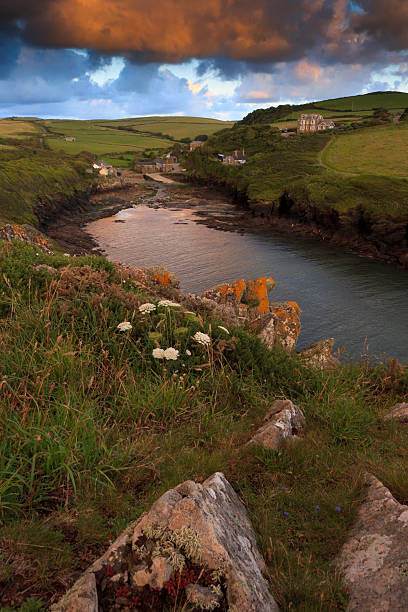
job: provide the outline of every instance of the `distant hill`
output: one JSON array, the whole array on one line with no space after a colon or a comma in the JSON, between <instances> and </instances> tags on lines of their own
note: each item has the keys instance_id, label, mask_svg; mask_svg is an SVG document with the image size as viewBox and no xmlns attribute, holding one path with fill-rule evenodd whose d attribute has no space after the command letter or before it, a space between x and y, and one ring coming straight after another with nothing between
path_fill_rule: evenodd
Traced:
<instances>
[{"instance_id":1,"label":"distant hill","mask_svg":"<svg viewBox=\"0 0 408 612\"><path fill-rule=\"evenodd\" d=\"M328 117L337 117L347 119L347 114L354 115L349 119L359 120L371 115L375 108L383 108L387 109L395 114L402 112L408 107L408 93L386 91L388 92L375 92L367 94L332 99L297 105L281 105L264 109L258 109L248 114L240 123L245 125L249 125L259 123L276 123L280 121L295 120L300 112L315 112L323 114ZM346 113L346 117L342 116Z\"/></svg>"}]
</instances>

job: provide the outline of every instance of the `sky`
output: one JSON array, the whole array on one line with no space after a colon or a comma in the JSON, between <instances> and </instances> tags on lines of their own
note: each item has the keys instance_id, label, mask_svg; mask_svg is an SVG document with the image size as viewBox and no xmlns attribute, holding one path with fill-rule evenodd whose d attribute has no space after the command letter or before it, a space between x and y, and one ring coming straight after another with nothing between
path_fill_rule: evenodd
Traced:
<instances>
[{"instance_id":1,"label":"sky","mask_svg":"<svg viewBox=\"0 0 408 612\"><path fill-rule=\"evenodd\" d=\"M257 108L387 90L408 91L408 0L36 0L0 0L0 117L15 116L61 117L78 119L115 118L149 115L191 115L236 120Z\"/></svg>"}]
</instances>

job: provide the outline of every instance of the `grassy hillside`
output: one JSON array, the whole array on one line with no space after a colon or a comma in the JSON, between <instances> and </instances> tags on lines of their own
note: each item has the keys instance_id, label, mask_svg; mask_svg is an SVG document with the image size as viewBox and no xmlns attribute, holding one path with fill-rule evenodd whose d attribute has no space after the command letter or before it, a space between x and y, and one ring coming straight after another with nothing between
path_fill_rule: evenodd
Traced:
<instances>
[{"instance_id":1,"label":"grassy hillside","mask_svg":"<svg viewBox=\"0 0 408 612\"><path fill-rule=\"evenodd\" d=\"M59 194L70 195L75 189L84 187L89 178L85 171L90 162L83 158L69 156L52 152L39 147L36 142L26 143L19 143L19 141L4 141L15 144L10 148L7 143L4 149L0 149L0 222L27 223L37 226L37 219L34 212L39 196L51 196Z\"/></svg>"},{"instance_id":2,"label":"grassy hillside","mask_svg":"<svg viewBox=\"0 0 408 612\"><path fill-rule=\"evenodd\" d=\"M332 564L352 525L362 494L362 473L369 470L382 479L401 502L408 503L406 464L408 457L408 429L383 422L383 412L408 394L408 372L395 366L344 365L328 372L306 368L296 355L269 349L243 328L223 329L202 310L191 315L191 306L176 290L161 287L145 273L117 267L102 258L48 256L25 244L0 244L0 410L2 429L0 440L0 603L4 610L18 609L22 601L32 598L29 609L37 611L61 594L131 521L135 520L165 491L189 478L200 482L216 471L223 471L247 507L266 561L269 584L283 612L345 610L348 597ZM308 428L305 440L278 453L245 446L274 399L286 397L297 403L306 415ZM151 355L156 346L175 347L180 353L175 361L161 362ZM207 333L212 340L208 349L192 340L196 331ZM140 313L139 304L152 301L157 309L146 316ZM165 297L185 305L171 308L158 305L158 299ZM121 333L116 326L130 320L133 329ZM183 600L169 609L183 610ZM54 267L54 274L37 265Z\"/></svg>"},{"instance_id":3,"label":"grassy hillside","mask_svg":"<svg viewBox=\"0 0 408 612\"><path fill-rule=\"evenodd\" d=\"M220 130L233 126L235 122L229 121L223 121L209 118L191 117L153 117L145 117L105 122L97 122L111 127L125 127L125 128L154 134L159 133L169 136L177 140L188 138L192 140L200 135L211 135Z\"/></svg>"},{"instance_id":4,"label":"grassy hillside","mask_svg":"<svg viewBox=\"0 0 408 612\"><path fill-rule=\"evenodd\" d=\"M48 120L37 122L48 131L46 141L49 147L54 150L61 150L67 153L75 154L85 150L99 156L104 155L126 153L139 153L146 149L152 149L157 151L171 147L175 142L185 138L193 139L199 135L209 135L226 127L232 127L233 122L224 122L213 119L209 119L189 117L148 117L112 121L104 120L81 121L69 120ZM63 139L67 136L75 137L76 142L67 142Z\"/></svg>"},{"instance_id":5,"label":"grassy hillside","mask_svg":"<svg viewBox=\"0 0 408 612\"><path fill-rule=\"evenodd\" d=\"M360 206L376 217L386 214L397 216L408 213L407 143L408 122L397 124L389 122L381 125L355 130L334 136L330 133L294 136L283 138L275 128L264 124L245 125L245 123L237 124L234 129L218 137L210 138L205 147L189 155L186 162L188 169L204 179L212 178L246 194L250 200L269 202L277 200L284 192L288 192L299 202L308 201L324 209L336 208L340 213ZM225 166L216 160L216 153L229 153L244 146L249 160L244 166Z\"/></svg>"},{"instance_id":6,"label":"grassy hillside","mask_svg":"<svg viewBox=\"0 0 408 612\"><path fill-rule=\"evenodd\" d=\"M333 137L322 153L321 160L324 165L338 172L346 172L352 174L369 174L403 178L408 178L408 121L397 125L388 125L362 129L356 132L343 134Z\"/></svg>"},{"instance_id":7,"label":"grassy hillside","mask_svg":"<svg viewBox=\"0 0 408 612\"><path fill-rule=\"evenodd\" d=\"M114 128L100 125L91 121L57 120L50 120L45 123L46 128L51 132L46 139L48 146L53 150L61 150L67 153L76 154L82 151L88 151L98 156L113 152L117 153L130 151L139 152L147 148L169 148L173 143L165 138L158 138L148 134L140 134ZM64 141L64 136L75 137L76 142L68 142Z\"/></svg>"},{"instance_id":8,"label":"grassy hillside","mask_svg":"<svg viewBox=\"0 0 408 612\"><path fill-rule=\"evenodd\" d=\"M346 111L368 111L376 108L397 109L403 109L408 107L408 93L404 92L377 92L366 94L341 98L331 99L313 103L320 108L324 109Z\"/></svg>"},{"instance_id":9,"label":"grassy hillside","mask_svg":"<svg viewBox=\"0 0 408 612\"><path fill-rule=\"evenodd\" d=\"M240 122L249 125L256 123L267 123L276 124L276 122L285 121L296 120L301 112L312 113L319 113L324 115L324 117L337 119L337 123L348 123L352 121L359 121L371 117L375 109L382 108L389 110L392 115L401 114L404 109L408 107L408 93L402 92L377 92L373 93L342 98L332 99L297 105L281 105L264 109L259 109L250 113Z\"/></svg>"},{"instance_id":10,"label":"grassy hillside","mask_svg":"<svg viewBox=\"0 0 408 612\"><path fill-rule=\"evenodd\" d=\"M4 138L23 139L31 138L35 133L40 133L40 128L33 122L29 120L11 119L0 119L0 138Z\"/></svg>"}]
</instances>

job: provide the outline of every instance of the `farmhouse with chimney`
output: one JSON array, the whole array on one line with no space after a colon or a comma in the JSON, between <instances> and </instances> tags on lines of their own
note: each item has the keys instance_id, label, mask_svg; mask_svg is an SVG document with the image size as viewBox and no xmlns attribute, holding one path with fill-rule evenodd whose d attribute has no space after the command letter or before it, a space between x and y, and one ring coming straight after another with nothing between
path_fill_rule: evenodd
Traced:
<instances>
[{"instance_id":1,"label":"farmhouse with chimney","mask_svg":"<svg viewBox=\"0 0 408 612\"><path fill-rule=\"evenodd\" d=\"M324 119L322 115L318 114L301 114L298 120L297 131L299 133L307 133L320 131L329 129L333 129L335 125L333 121L329 119Z\"/></svg>"}]
</instances>

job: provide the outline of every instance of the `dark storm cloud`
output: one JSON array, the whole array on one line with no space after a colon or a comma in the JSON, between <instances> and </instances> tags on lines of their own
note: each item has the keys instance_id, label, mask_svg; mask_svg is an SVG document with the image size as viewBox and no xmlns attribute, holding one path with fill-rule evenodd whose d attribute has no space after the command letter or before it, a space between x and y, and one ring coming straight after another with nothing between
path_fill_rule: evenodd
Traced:
<instances>
[{"instance_id":1,"label":"dark storm cloud","mask_svg":"<svg viewBox=\"0 0 408 612\"><path fill-rule=\"evenodd\" d=\"M400 51L408 49L408 4L407 0L358 0L356 3L361 10L353 14L350 23L350 30L367 36L366 44L375 43L383 48L393 51Z\"/></svg>"},{"instance_id":2,"label":"dark storm cloud","mask_svg":"<svg viewBox=\"0 0 408 612\"><path fill-rule=\"evenodd\" d=\"M239 61L289 61L300 57L308 50L322 45L335 43L340 34L340 28L346 17L348 4L347 0L208 0L158 0L154 3L138 0L42 0L36 3L31 0L2 0L0 7L0 24L7 25L18 22L22 29L25 41L42 46L69 47L93 49L101 53L125 55L137 61L176 62L192 58L224 57Z\"/></svg>"},{"instance_id":3,"label":"dark storm cloud","mask_svg":"<svg viewBox=\"0 0 408 612\"><path fill-rule=\"evenodd\" d=\"M31 0L0 0L0 27L10 27L17 24L25 41L39 46L89 49L96 52L95 60L103 63L105 57L113 54L126 56L135 63L154 62L180 62L194 57L200 59L217 58L217 68L222 73L232 75L234 69L227 61L245 62L250 70L251 65L295 60L305 56L319 56L328 63L339 61L350 62L370 56L381 50L403 51L408 45L408 0L287 0L159 0L150 3L145 0L43 0L35 2Z\"/></svg>"}]
</instances>

